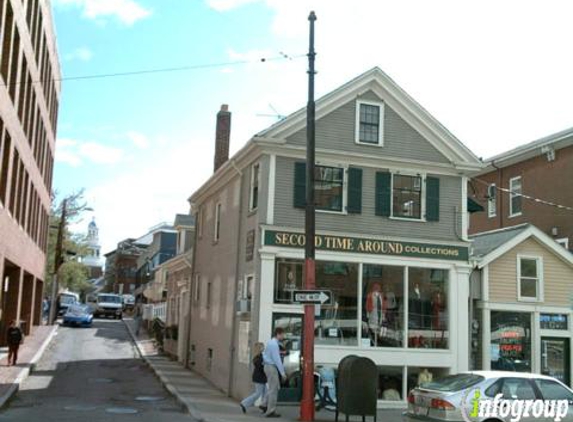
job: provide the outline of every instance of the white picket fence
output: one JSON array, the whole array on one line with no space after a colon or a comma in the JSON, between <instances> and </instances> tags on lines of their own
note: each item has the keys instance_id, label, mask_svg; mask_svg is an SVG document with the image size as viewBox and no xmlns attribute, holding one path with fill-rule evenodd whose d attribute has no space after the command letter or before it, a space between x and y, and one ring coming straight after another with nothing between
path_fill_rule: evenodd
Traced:
<instances>
[{"instance_id":1,"label":"white picket fence","mask_svg":"<svg viewBox=\"0 0 573 422\"><path fill-rule=\"evenodd\" d=\"M158 317L161 321L166 322L167 306L166 301L161 303L153 304L147 304L143 305L142 320L152 320Z\"/></svg>"}]
</instances>

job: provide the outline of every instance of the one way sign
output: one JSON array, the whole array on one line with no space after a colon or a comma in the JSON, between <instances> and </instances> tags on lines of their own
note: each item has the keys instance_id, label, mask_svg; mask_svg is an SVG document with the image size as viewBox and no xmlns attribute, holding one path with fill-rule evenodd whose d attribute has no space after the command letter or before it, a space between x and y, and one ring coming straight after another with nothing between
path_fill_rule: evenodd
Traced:
<instances>
[{"instance_id":1,"label":"one way sign","mask_svg":"<svg viewBox=\"0 0 573 422\"><path fill-rule=\"evenodd\" d=\"M332 292L323 290L293 290L293 302L300 304L315 304L319 305L324 304L331 304L332 300Z\"/></svg>"}]
</instances>

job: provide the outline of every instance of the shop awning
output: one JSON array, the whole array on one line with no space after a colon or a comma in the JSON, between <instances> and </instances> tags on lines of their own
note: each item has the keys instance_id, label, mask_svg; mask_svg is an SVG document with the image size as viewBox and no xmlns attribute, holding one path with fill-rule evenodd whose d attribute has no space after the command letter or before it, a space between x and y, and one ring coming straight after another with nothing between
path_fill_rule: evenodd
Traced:
<instances>
[{"instance_id":1,"label":"shop awning","mask_svg":"<svg viewBox=\"0 0 573 422\"><path fill-rule=\"evenodd\" d=\"M479 212L484 211L484 207L475 201L471 198L468 197L467 200L467 209L469 213Z\"/></svg>"}]
</instances>

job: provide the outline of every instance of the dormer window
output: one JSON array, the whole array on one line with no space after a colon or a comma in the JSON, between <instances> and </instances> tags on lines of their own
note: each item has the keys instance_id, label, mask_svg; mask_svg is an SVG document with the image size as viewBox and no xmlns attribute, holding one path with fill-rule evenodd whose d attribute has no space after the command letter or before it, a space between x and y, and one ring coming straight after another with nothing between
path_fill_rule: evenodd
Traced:
<instances>
[{"instance_id":1,"label":"dormer window","mask_svg":"<svg viewBox=\"0 0 573 422\"><path fill-rule=\"evenodd\" d=\"M383 144L383 126L384 104L380 103L363 101L358 101L356 109L356 127L355 142L359 144L382 146Z\"/></svg>"}]
</instances>

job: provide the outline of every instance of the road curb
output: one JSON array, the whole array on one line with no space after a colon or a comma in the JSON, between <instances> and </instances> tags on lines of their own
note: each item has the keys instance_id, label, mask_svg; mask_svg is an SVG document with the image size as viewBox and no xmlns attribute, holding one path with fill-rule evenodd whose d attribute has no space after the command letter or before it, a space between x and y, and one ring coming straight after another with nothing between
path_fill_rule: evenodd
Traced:
<instances>
[{"instance_id":1,"label":"road curb","mask_svg":"<svg viewBox=\"0 0 573 422\"><path fill-rule=\"evenodd\" d=\"M173 396L174 396L178 403L184 407L187 412L198 422L204 422L205 418L190 399L184 397L169 380L162 371L155 367L153 363L144 353L136 337L127 321L123 319L123 321L139 355L152 370L167 391Z\"/></svg>"},{"instance_id":2,"label":"road curb","mask_svg":"<svg viewBox=\"0 0 573 422\"><path fill-rule=\"evenodd\" d=\"M18 392L20 383L24 381L34 369L37 363L41 358L43 354L55 335L58 329L58 325L54 325L48 335L44 341L40 346L30 362L26 367L21 370L9 388L6 393L0 396L0 409L4 407L9 400Z\"/></svg>"}]
</instances>

